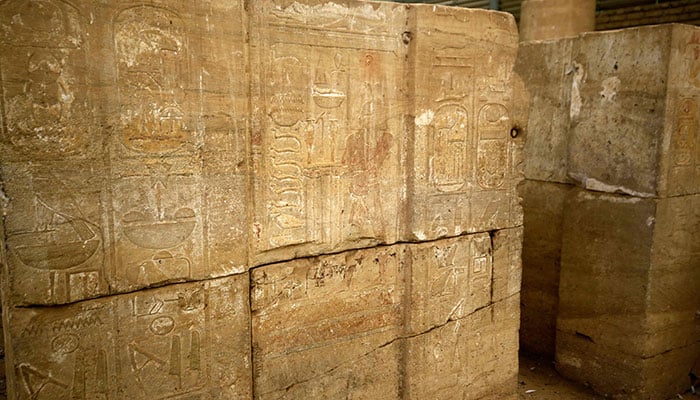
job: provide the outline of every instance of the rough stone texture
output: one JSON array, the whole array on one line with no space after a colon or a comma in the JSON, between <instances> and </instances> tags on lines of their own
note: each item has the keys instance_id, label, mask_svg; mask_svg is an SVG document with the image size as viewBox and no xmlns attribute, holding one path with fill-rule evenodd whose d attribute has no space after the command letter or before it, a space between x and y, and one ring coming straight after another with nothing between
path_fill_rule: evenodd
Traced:
<instances>
[{"instance_id":1,"label":"rough stone texture","mask_svg":"<svg viewBox=\"0 0 700 400\"><path fill-rule=\"evenodd\" d=\"M558 369L570 378L591 384L597 391L614 397L654 399L671 397L688 387L688 373L700 357L700 324L696 314L700 306L698 242L698 145L700 141L695 73L700 30L691 26L671 25L602 33L586 33L576 38L523 44L516 67L530 92L532 106L529 120L525 172L530 181L520 187L526 213L523 255L523 327L521 335L524 347L541 353L551 351L553 316L557 314L556 351ZM539 314L528 308L535 297L545 300ZM560 278L552 277L558 270L559 251L561 255ZM549 182L569 183L570 189ZM535 107L542 108L544 115L539 117ZM543 333L534 334L535 329L548 329Z\"/></svg>"},{"instance_id":2,"label":"rough stone texture","mask_svg":"<svg viewBox=\"0 0 700 400\"><path fill-rule=\"evenodd\" d=\"M566 207L563 232L559 311L557 325L557 368L567 376L589 382L598 392L619 397L651 399L666 398L685 390L688 384L688 375L700 352L700 322L696 316L700 305L700 288L692 283L700 281L700 195L659 199L643 199L625 196L595 193L576 189Z\"/></svg>"},{"instance_id":3,"label":"rough stone texture","mask_svg":"<svg viewBox=\"0 0 700 400\"><path fill-rule=\"evenodd\" d=\"M10 301L14 304L60 304L172 282L203 279L243 272L250 266L400 240L422 240L517 226L522 223L515 187L520 177L522 139L509 136L514 124L525 117L514 99L522 95L512 70L517 42L514 20L504 13L382 3L294 3L283 6L270 1L253 2L247 11L238 2L210 5L165 1L156 5L82 4L76 7L57 0L7 1L1 8L4 121L1 170L8 214L5 224Z\"/></svg>"},{"instance_id":4,"label":"rough stone texture","mask_svg":"<svg viewBox=\"0 0 700 400\"><path fill-rule=\"evenodd\" d=\"M384 3L267 0L222 2L10 0L0 3L1 174L3 298L10 398L35 399L179 398L183 399L236 398L420 398L437 384L445 398L497 399L514 397L522 214L515 188L521 177L522 138L510 129L527 121L522 83L512 70L518 42L514 19L506 13ZM378 245L445 238L445 242L368 249ZM447 347L458 332L460 343Z\"/></svg>"},{"instance_id":5,"label":"rough stone texture","mask_svg":"<svg viewBox=\"0 0 700 400\"><path fill-rule=\"evenodd\" d=\"M557 39L576 35L580 33L595 30L596 18L596 0L523 0L521 5L520 20L520 39L523 41Z\"/></svg>"},{"instance_id":6,"label":"rough stone texture","mask_svg":"<svg viewBox=\"0 0 700 400\"><path fill-rule=\"evenodd\" d=\"M108 399L115 398L148 399L159 398L224 399L251 398L251 368L248 296L248 281L245 274L201 283L186 283L88 301L61 307L14 309L9 316L8 364L14 372L9 374L8 391L10 399Z\"/></svg>"},{"instance_id":7,"label":"rough stone texture","mask_svg":"<svg viewBox=\"0 0 700 400\"><path fill-rule=\"evenodd\" d=\"M570 182L568 176L567 159L569 143L571 85L575 75L572 70L571 53L575 39L564 39L555 41L539 42L522 42L519 46L515 69L522 78L530 96L529 103L530 111L527 126L527 135L524 146L525 159L523 168L526 179L542 181L566 183Z\"/></svg>"},{"instance_id":8,"label":"rough stone texture","mask_svg":"<svg viewBox=\"0 0 700 400\"><path fill-rule=\"evenodd\" d=\"M555 354L555 339L556 325L559 303L559 284L560 278L562 229L565 202L571 189L570 185L527 180L519 185L519 191L523 199L524 223L522 262L526 268L522 272L520 345L522 350L535 354L544 355L553 359Z\"/></svg>"},{"instance_id":9,"label":"rough stone texture","mask_svg":"<svg viewBox=\"0 0 700 400\"><path fill-rule=\"evenodd\" d=\"M151 5L79 2L77 7L61 1L6 1L0 6L3 124L0 146L5 209L4 229L9 283L8 300L15 304L48 304L65 303L175 281L199 279L244 271L247 264L246 198L245 117L247 113L247 81L245 73L243 9L238 1L207 6L171 1Z\"/></svg>"},{"instance_id":10,"label":"rough stone texture","mask_svg":"<svg viewBox=\"0 0 700 400\"><path fill-rule=\"evenodd\" d=\"M496 231L493 242L489 234L477 234L422 244L402 245L350 251L334 255L321 256L256 268L252 272L253 357L255 369L255 393L258 398L332 398L342 395L392 399L401 398L421 399L438 393L441 398L508 398L514 396L517 377L518 281L507 284L500 278L519 268L521 229ZM382 365L381 372L377 372L376 365Z\"/></svg>"},{"instance_id":11,"label":"rough stone texture","mask_svg":"<svg viewBox=\"0 0 700 400\"><path fill-rule=\"evenodd\" d=\"M512 20L504 14L479 12L475 10L466 10L458 15L447 11L434 12L428 7L417 7L412 33L414 37L411 85L414 89L412 104L415 120L413 144L409 146L413 169L408 175L410 230L407 240L422 240L521 225L521 213L515 188L521 177L522 137L512 139L510 131L522 117L522 112L515 103L517 80L512 68L517 52L517 39Z\"/></svg>"}]
</instances>

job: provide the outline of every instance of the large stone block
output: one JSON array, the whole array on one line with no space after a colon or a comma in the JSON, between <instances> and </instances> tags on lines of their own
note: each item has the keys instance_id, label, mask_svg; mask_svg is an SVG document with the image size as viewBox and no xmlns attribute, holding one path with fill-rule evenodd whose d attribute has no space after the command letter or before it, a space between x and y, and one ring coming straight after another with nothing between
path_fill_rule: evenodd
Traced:
<instances>
[{"instance_id":1,"label":"large stone block","mask_svg":"<svg viewBox=\"0 0 700 400\"><path fill-rule=\"evenodd\" d=\"M557 324L557 350L558 369L567 376L587 381L599 392L626 398L656 399L669 397L685 389L688 383L687 376L700 352L700 322L697 318L697 311L700 307L700 287L692 283L700 281L700 247L700 195L682 196L664 199L646 199L576 190L567 203L564 216L561 277L559 291L559 312Z\"/></svg>"},{"instance_id":2,"label":"large stone block","mask_svg":"<svg viewBox=\"0 0 700 400\"><path fill-rule=\"evenodd\" d=\"M252 266L385 243L431 239L519 226L522 221L515 188L520 179L522 137L511 138L511 128L524 119L520 83L513 70L518 38L513 18L506 13L385 3L304 1L290 4L269 0L252 2L188 3L166 0L154 4L48 0L12 1L0 5L3 114L1 170L7 213L4 229L9 283L8 300L13 304L62 304L169 283L213 278L243 272Z\"/></svg>"},{"instance_id":3,"label":"large stone block","mask_svg":"<svg viewBox=\"0 0 700 400\"><path fill-rule=\"evenodd\" d=\"M570 182L567 165L571 104L571 88L574 76L571 60L571 54L575 38L543 42L524 42L519 45L515 69L524 82L530 97L529 102L530 111L528 115L527 132L524 148L524 174L526 179L564 183Z\"/></svg>"},{"instance_id":4,"label":"large stone block","mask_svg":"<svg viewBox=\"0 0 700 400\"><path fill-rule=\"evenodd\" d=\"M518 291L495 298L493 289L496 285L494 278L519 268L519 229L497 231L493 244L489 234L478 234L423 244L393 246L351 251L259 267L252 270L253 352L256 398L329 398L340 394L371 398L424 398L429 393L441 393L442 398L480 399L489 394L515 395L517 367ZM369 366L382 364L381 374ZM501 292L506 293L506 286L500 283Z\"/></svg>"},{"instance_id":5,"label":"large stone block","mask_svg":"<svg viewBox=\"0 0 700 400\"><path fill-rule=\"evenodd\" d=\"M251 148L254 177L254 263L258 264L352 247L365 247L379 243L394 242L398 239L404 141L405 87L407 45L401 39L406 27L407 7L387 3L352 3L340 4L312 1L280 6L271 0L251 3L251 45L253 92L253 132Z\"/></svg>"},{"instance_id":6,"label":"large stone block","mask_svg":"<svg viewBox=\"0 0 700 400\"><path fill-rule=\"evenodd\" d=\"M202 283L187 283L88 301L66 306L46 308L6 308L8 327L7 353L9 398L47 400L130 398L139 399L185 398L192 399L234 399L251 397L250 316L248 305L248 278L245 274L230 278L223 278Z\"/></svg>"},{"instance_id":7,"label":"large stone block","mask_svg":"<svg viewBox=\"0 0 700 400\"><path fill-rule=\"evenodd\" d=\"M8 299L12 304L48 304L65 303L176 281L201 279L244 271L247 265L247 197L246 124L248 104L243 7L241 2L211 5L165 1L154 4L45 1L8 1L0 5L3 125L0 141L2 179L6 213L4 228L9 286Z\"/></svg>"},{"instance_id":8,"label":"large stone block","mask_svg":"<svg viewBox=\"0 0 700 400\"><path fill-rule=\"evenodd\" d=\"M553 358L555 353L555 337L559 300L562 228L564 215L564 207L572 186L568 185L526 180L519 185L519 194L523 197L524 224L522 264L521 316L520 339L521 348L535 354L546 355Z\"/></svg>"},{"instance_id":9,"label":"large stone block","mask_svg":"<svg viewBox=\"0 0 700 400\"><path fill-rule=\"evenodd\" d=\"M513 20L507 14L416 6L410 32L412 36L409 87L413 89L410 113L415 116L414 125L407 127L414 132L407 159L414 164L408 172L408 211L410 218L407 240L428 240L467 232L472 233L522 225L521 212L515 188L522 175L522 136L517 137L516 122L524 119L515 100L520 98L518 79L513 70L517 49L517 34Z\"/></svg>"},{"instance_id":10,"label":"large stone block","mask_svg":"<svg viewBox=\"0 0 700 400\"><path fill-rule=\"evenodd\" d=\"M532 110L528 124L529 138L526 149L525 175L531 179L574 183L592 190L623 193L641 197L667 197L700 192L700 132L698 128L700 85L697 51L700 47L700 30L696 27L680 25L664 25L609 32L587 33L572 39L525 43L520 50L517 70L524 79L531 96Z\"/></svg>"}]
</instances>

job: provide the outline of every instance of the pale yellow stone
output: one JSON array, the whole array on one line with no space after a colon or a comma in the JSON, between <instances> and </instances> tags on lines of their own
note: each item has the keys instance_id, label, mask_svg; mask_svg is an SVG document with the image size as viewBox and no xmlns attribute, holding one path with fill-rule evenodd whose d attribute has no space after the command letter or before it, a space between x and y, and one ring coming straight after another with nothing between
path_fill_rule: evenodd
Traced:
<instances>
[{"instance_id":1,"label":"pale yellow stone","mask_svg":"<svg viewBox=\"0 0 700 400\"><path fill-rule=\"evenodd\" d=\"M415 26L411 30L414 40L410 84L414 89L413 99L414 135L408 158L412 165L408 179L410 227L408 240L423 240L521 225L521 213L515 187L522 177L522 136L511 138L511 129L523 120L521 108L513 103L522 97L513 68L517 50L517 34L513 19L507 14L443 8L416 7Z\"/></svg>"},{"instance_id":2,"label":"pale yellow stone","mask_svg":"<svg viewBox=\"0 0 700 400\"><path fill-rule=\"evenodd\" d=\"M66 306L46 308L6 309L8 325L8 398L45 400L78 399L146 399L178 397L217 399L251 398L251 366L247 275L198 283L187 283L88 301Z\"/></svg>"},{"instance_id":3,"label":"pale yellow stone","mask_svg":"<svg viewBox=\"0 0 700 400\"><path fill-rule=\"evenodd\" d=\"M489 234L478 234L426 243L357 250L260 267L252 270L253 354L255 369L255 394L261 398L325 398L339 393L366 398L399 398L422 399L429 393L439 393L442 398L480 399L488 395L510 395L515 393L517 370L517 333L519 322L519 292L514 289L508 296L495 298L494 287L506 288L501 281L494 280L494 267L506 271L513 260L519 259L520 229L497 231L495 242L499 245L495 252ZM379 372L371 365L383 365Z\"/></svg>"}]
</instances>

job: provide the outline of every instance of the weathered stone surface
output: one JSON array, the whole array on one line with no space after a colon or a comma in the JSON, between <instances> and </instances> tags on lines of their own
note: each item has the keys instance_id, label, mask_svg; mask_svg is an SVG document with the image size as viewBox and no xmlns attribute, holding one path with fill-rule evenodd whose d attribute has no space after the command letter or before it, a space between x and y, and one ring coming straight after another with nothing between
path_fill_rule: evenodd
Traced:
<instances>
[{"instance_id":1,"label":"weathered stone surface","mask_svg":"<svg viewBox=\"0 0 700 400\"><path fill-rule=\"evenodd\" d=\"M572 81L576 75L571 62L571 51L576 39L564 39L556 41L521 43L519 47L515 70L523 79L530 97L529 102L530 109L527 127L528 132L524 147L524 174L526 179L565 183L569 182L567 163L568 156Z\"/></svg>"},{"instance_id":2,"label":"weathered stone surface","mask_svg":"<svg viewBox=\"0 0 700 400\"><path fill-rule=\"evenodd\" d=\"M689 372L700 353L700 324L696 314L700 306L700 289L693 283L700 279L699 249L700 237L700 195L684 196L665 199L644 199L576 190L566 206L564 217L559 313L557 324L557 351L558 369L567 376L589 382L599 392L621 397L650 399L665 398L685 389Z\"/></svg>"},{"instance_id":3,"label":"weathered stone surface","mask_svg":"<svg viewBox=\"0 0 700 400\"><path fill-rule=\"evenodd\" d=\"M673 27L673 44L670 50L670 69L668 74L667 97L665 112L666 120L664 128L664 139L661 145L661 170L659 180L660 192L670 196L700 193L700 130L697 123L700 118L700 108L697 104L700 100L700 31L696 28L678 25Z\"/></svg>"},{"instance_id":4,"label":"weathered stone surface","mask_svg":"<svg viewBox=\"0 0 700 400\"><path fill-rule=\"evenodd\" d=\"M576 35L580 33L595 30L596 0L523 0L521 5L520 22L520 39L524 41L557 39Z\"/></svg>"},{"instance_id":5,"label":"weathered stone surface","mask_svg":"<svg viewBox=\"0 0 700 400\"><path fill-rule=\"evenodd\" d=\"M523 265L522 276L520 344L522 349L536 354L545 355L553 358L555 353L555 337L559 300L559 291L562 231L565 201L573 186L553 183L526 180L519 185L519 194L523 197L524 225L522 260Z\"/></svg>"},{"instance_id":6,"label":"weathered stone surface","mask_svg":"<svg viewBox=\"0 0 700 400\"><path fill-rule=\"evenodd\" d=\"M343 393L364 398L425 398L426 393L440 393L445 398L481 399L489 395L514 395L517 370L518 291L500 283L502 297L494 298L495 277L518 268L520 229L497 231L493 246L489 234L478 234L423 244L403 245L357 250L260 267L252 270L253 354L255 369L255 394L260 398L325 398ZM382 363L382 373L367 366Z\"/></svg>"},{"instance_id":7,"label":"weathered stone surface","mask_svg":"<svg viewBox=\"0 0 700 400\"><path fill-rule=\"evenodd\" d=\"M699 132L697 128L700 109L697 104L700 90L696 77L698 70L695 50L700 42L698 28L684 25L651 26L612 32L587 33L574 38L545 42L528 42L521 46L516 70L522 76L531 95L531 111L528 126L525 172L527 178L565 183L571 182L592 190L623 193L643 197L664 197L698 193L700 189Z\"/></svg>"},{"instance_id":8,"label":"weathered stone surface","mask_svg":"<svg viewBox=\"0 0 700 400\"><path fill-rule=\"evenodd\" d=\"M10 0L0 3L1 136L3 304L7 329L10 397L24 399L80 399L341 398L354 395L375 399L422 398L435 386L444 396L474 399L509 398L514 395L522 214L515 188L521 177L522 138L510 129L526 121L522 83L512 71L518 39L513 18L505 13L371 2L281 1L178 2L173 0L106 2L47 0ZM435 356L455 333L460 335L451 360ZM421 241L447 237L443 242L365 248L402 241ZM423 342L433 353L414 350Z\"/></svg>"},{"instance_id":9,"label":"weathered stone surface","mask_svg":"<svg viewBox=\"0 0 700 400\"><path fill-rule=\"evenodd\" d=\"M9 325L8 355L9 399L103 399L114 398L147 399L162 398L215 399L251 398L251 372L248 294L248 279L245 275L198 283L187 283L57 307L45 308L7 309Z\"/></svg>"},{"instance_id":10,"label":"weathered stone surface","mask_svg":"<svg viewBox=\"0 0 700 400\"><path fill-rule=\"evenodd\" d=\"M613 34L599 33L582 34L576 42L573 52L574 80L571 91L571 133L568 162L569 175L587 187L597 191L597 186L610 187L614 190L634 195L649 196L657 194L660 155L665 121L665 101L669 71L673 66L669 65L673 26L660 26L618 31Z\"/></svg>"},{"instance_id":11,"label":"weathered stone surface","mask_svg":"<svg viewBox=\"0 0 700 400\"><path fill-rule=\"evenodd\" d=\"M414 88L412 101L415 119L413 143L409 147L409 158L414 164L408 176L410 227L407 239L422 240L521 225L522 219L515 188L522 175L522 137L511 138L511 130L517 121L524 119L514 102L517 79L512 70L517 50L517 33L512 19L505 14L480 12L476 10L454 10L445 8L415 7L415 26L410 28L414 39L410 86Z\"/></svg>"},{"instance_id":12,"label":"weathered stone surface","mask_svg":"<svg viewBox=\"0 0 700 400\"><path fill-rule=\"evenodd\" d=\"M407 45L400 40L405 28L407 11L405 7L387 3L352 3L348 5L313 1L279 6L270 0L251 3L251 46L253 86L253 126L252 151L254 178L255 209L253 246L256 264L337 250L341 248L362 247L383 242L395 242L398 237L400 187L402 183L402 167L400 161L404 141L405 85Z\"/></svg>"},{"instance_id":13,"label":"weathered stone surface","mask_svg":"<svg viewBox=\"0 0 700 400\"><path fill-rule=\"evenodd\" d=\"M331 398L340 394L360 393L364 396L379 398L397 398L399 378L398 363L400 354L398 346L388 345L399 336L403 318L401 306L403 299L403 266L401 260L401 247L382 248L351 251L335 255L303 259L257 268L252 271L251 303L253 319L253 353L255 368L255 392L257 398ZM384 365L381 374L369 365Z\"/></svg>"},{"instance_id":14,"label":"weathered stone surface","mask_svg":"<svg viewBox=\"0 0 700 400\"><path fill-rule=\"evenodd\" d=\"M511 138L511 127L524 119L519 80L512 70L518 41L513 18L506 13L384 3L331 3L311 1L282 5L269 0L251 3L245 11L241 2L212 5L166 1L153 5L79 2L76 7L58 0L7 1L0 6L4 115L1 169L8 213L5 225L10 301L14 304L61 304L173 282L204 279L242 272L255 265L403 240L420 240L520 226L522 222L515 187L520 178L522 138Z\"/></svg>"},{"instance_id":15,"label":"weathered stone surface","mask_svg":"<svg viewBox=\"0 0 700 400\"><path fill-rule=\"evenodd\" d=\"M75 6L62 1L8 1L0 5L3 118L1 166L6 213L4 230L9 274L9 302L16 304L47 304L66 303L173 281L192 280L244 271L247 265L246 226L246 119L248 103L242 8L240 1L208 6L172 1L151 5L80 2Z\"/></svg>"}]
</instances>

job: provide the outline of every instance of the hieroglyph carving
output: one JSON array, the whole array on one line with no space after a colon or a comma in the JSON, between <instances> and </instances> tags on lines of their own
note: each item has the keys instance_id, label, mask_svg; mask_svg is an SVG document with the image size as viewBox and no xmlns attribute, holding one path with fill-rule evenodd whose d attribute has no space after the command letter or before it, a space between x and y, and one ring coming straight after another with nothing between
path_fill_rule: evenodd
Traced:
<instances>
[{"instance_id":1,"label":"hieroglyph carving","mask_svg":"<svg viewBox=\"0 0 700 400\"><path fill-rule=\"evenodd\" d=\"M184 284L126 295L88 301L60 308L14 310L10 318L12 325L6 329L12 332L9 345L13 354L15 377L10 393L15 393L18 399L45 400L77 400L202 398L243 398L250 393L249 385L232 383L251 372L242 360L249 358L248 309L241 307L247 303L247 280L238 277L193 284ZM224 330L230 337L224 344L222 337ZM217 371L217 379L212 381L212 371Z\"/></svg>"},{"instance_id":2,"label":"hieroglyph carving","mask_svg":"<svg viewBox=\"0 0 700 400\"><path fill-rule=\"evenodd\" d=\"M261 101L268 106L267 112L259 116L263 134L255 145L259 149L257 165L261 170L256 192L256 208L257 250L263 252L286 246L314 244L331 248L351 239L384 240L395 232L392 203L397 203L395 195L386 189L379 172L384 168L388 176L397 169L395 134L400 122L399 114L389 103L397 78L391 68L400 68L398 43L384 25L387 16L371 7L341 8L330 4L311 6L296 3L283 10L261 8L261 13L270 11L271 15L261 18L260 37L264 45L260 47ZM368 26L368 30L356 29L346 21L347 13L354 13L357 25ZM316 21L314 29L299 23L308 19Z\"/></svg>"},{"instance_id":3,"label":"hieroglyph carving","mask_svg":"<svg viewBox=\"0 0 700 400\"><path fill-rule=\"evenodd\" d=\"M195 118L187 92L189 75L188 40L184 22L176 12L160 7L142 5L121 10L114 19L114 39L120 107L120 141L112 150L113 206L115 211L116 245L114 260L117 269L114 274L121 287L141 287L160 282L188 279L206 274L203 256L201 165L196 160L197 152L194 147Z\"/></svg>"},{"instance_id":4,"label":"hieroglyph carving","mask_svg":"<svg viewBox=\"0 0 700 400\"><path fill-rule=\"evenodd\" d=\"M68 156L85 156L86 149L91 145L93 129L90 103L85 88L87 84L86 70L87 58L85 39L85 21L76 8L68 3L60 0L12 0L0 5L0 61L2 72L3 142L10 145L12 150L20 153L22 157L30 156L34 159L62 159Z\"/></svg>"},{"instance_id":5,"label":"hieroglyph carving","mask_svg":"<svg viewBox=\"0 0 700 400\"><path fill-rule=\"evenodd\" d=\"M499 51L477 45L461 44L467 38L448 29L442 29L430 34L422 33L419 25L417 52L431 56L418 58L415 65L418 82L416 88L415 150L414 217L412 223L412 235L419 239L432 238L469 232L475 232L517 224L513 219L515 203L514 183L518 178L517 166L519 157L516 142L508 135L514 123L510 106L513 99L512 73L509 69L515 54L515 47L509 43L511 32L508 19L499 14L475 17L477 24L484 24L484 36L492 40ZM437 13L431 18L460 26L466 19L455 23L450 13Z\"/></svg>"}]
</instances>

